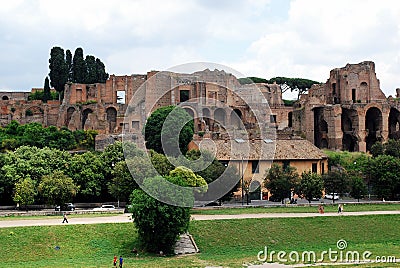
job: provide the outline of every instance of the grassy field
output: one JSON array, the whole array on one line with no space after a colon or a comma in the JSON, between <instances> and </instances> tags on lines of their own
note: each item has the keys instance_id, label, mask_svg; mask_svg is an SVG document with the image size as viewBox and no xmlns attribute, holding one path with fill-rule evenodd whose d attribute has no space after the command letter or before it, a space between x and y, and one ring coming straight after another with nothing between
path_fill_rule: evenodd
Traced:
<instances>
[{"instance_id":1,"label":"grassy field","mask_svg":"<svg viewBox=\"0 0 400 268\"><path fill-rule=\"evenodd\" d=\"M318 208L317 206L289 206L285 207L254 207L232 208L200 208L192 210L192 214L211 215L218 215L227 214L232 215L236 214L271 213L313 213L317 212ZM381 203L383 204L344 204L344 212L367 211L389 211L400 210L400 204ZM331 205L324 205L325 212L337 212L337 204Z\"/></svg>"},{"instance_id":2,"label":"grassy field","mask_svg":"<svg viewBox=\"0 0 400 268\"><path fill-rule=\"evenodd\" d=\"M46 226L30 227L6 228L0 229L0 267L111 267L113 254L122 255L127 263L124 267L199 267L212 266L235 267L243 267L244 263L260 263L257 259L257 253L268 246L269 250L280 251L311 251L321 252L330 248L337 250L336 243L340 238L347 241L349 250L362 252L368 250L373 253L373 257L379 255L394 255L400 258L400 215L372 215L374 216L295 218L265 219L251 219L212 221L191 221L190 231L202 253L196 255L175 257L159 257L140 252L138 257L129 251L138 245L137 235L132 223L81 225ZM365 265L360 267L385 267L375 265L369 266ZM386 267L394 267L393 262Z\"/></svg>"}]
</instances>

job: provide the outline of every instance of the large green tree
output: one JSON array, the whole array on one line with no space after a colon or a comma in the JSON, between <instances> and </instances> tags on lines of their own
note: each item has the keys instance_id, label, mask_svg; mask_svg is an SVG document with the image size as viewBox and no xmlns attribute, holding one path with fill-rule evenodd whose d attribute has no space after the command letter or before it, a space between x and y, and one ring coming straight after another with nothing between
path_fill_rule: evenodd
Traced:
<instances>
[{"instance_id":1,"label":"large green tree","mask_svg":"<svg viewBox=\"0 0 400 268\"><path fill-rule=\"evenodd\" d=\"M85 83L86 73L86 65L83 54L83 49L79 47L77 47L74 53L72 67L72 72L73 82L76 83Z\"/></svg>"},{"instance_id":2,"label":"large green tree","mask_svg":"<svg viewBox=\"0 0 400 268\"><path fill-rule=\"evenodd\" d=\"M380 155L389 155L395 157L400 158L400 140L389 139L386 143L383 144L379 142L376 142L371 148L371 154L375 157L379 156Z\"/></svg>"},{"instance_id":3,"label":"large green tree","mask_svg":"<svg viewBox=\"0 0 400 268\"><path fill-rule=\"evenodd\" d=\"M45 103L52 98L51 95L51 91L49 82L49 78L47 76L45 79L44 86L43 99L42 99Z\"/></svg>"},{"instance_id":4,"label":"large green tree","mask_svg":"<svg viewBox=\"0 0 400 268\"><path fill-rule=\"evenodd\" d=\"M72 61L72 54L70 50L68 48L66 51L66 60L68 76L67 80L68 82L72 82L73 81L72 64L73 64Z\"/></svg>"},{"instance_id":5,"label":"large green tree","mask_svg":"<svg viewBox=\"0 0 400 268\"><path fill-rule=\"evenodd\" d=\"M98 82L97 77L97 73L96 62L95 57L91 55L87 55L85 59L86 68L86 72L85 83L90 84Z\"/></svg>"},{"instance_id":6,"label":"large green tree","mask_svg":"<svg viewBox=\"0 0 400 268\"><path fill-rule=\"evenodd\" d=\"M294 167L284 167L281 165L273 164L267 172L264 182L264 186L269 190L275 200L283 202L285 198L290 198L292 193L296 188L299 182L299 176Z\"/></svg>"},{"instance_id":7,"label":"large green tree","mask_svg":"<svg viewBox=\"0 0 400 268\"><path fill-rule=\"evenodd\" d=\"M367 186L364 180L362 173L351 171L353 172L349 172L350 184L350 195L354 198L359 200L361 198L367 193Z\"/></svg>"},{"instance_id":8,"label":"large green tree","mask_svg":"<svg viewBox=\"0 0 400 268\"><path fill-rule=\"evenodd\" d=\"M181 156L178 160L179 164L187 167L193 170L196 170L195 173L205 179L208 184L215 182L211 190L198 199L210 200L209 196L217 195L216 191L219 193L226 193L218 199L219 202L228 201L232 199L234 193L237 189L240 177L238 173L236 168L232 166L225 166L220 162L208 151L191 150L187 152L187 153L185 158Z\"/></svg>"},{"instance_id":9,"label":"large green tree","mask_svg":"<svg viewBox=\"0 0 400 268\"><path fill-rule=\"evenodd\" d=\"M335 195L341 195L349 191L350 189L350 182L348 174L346 170L341 167L335 167L337 168L332 168L328 173L323 176L324 182L325 192L328 193L332 193ZM333 199L333 203L335 201L334 197Z\"/></svg>"},{"instance_id":10,"label":"large green tree","mask_svg":"<svg viewBox=\"0 0 400 268\"><path fill-rule=\"evenodd\" d=\"M36 187L35 183L30 177L26 177L15 184L14 195L13 200L18 204L22 205L28 211L27 206L34 203L36 193Z\"/></svg>"},{"instance_id":11,"label":"large green tree","mask_svg":"<svg viewBox=\"0 0 400 268\"><path fill-rule=\"evenodd\" d=\"M105 70L105 66L103 62L100 59L96 58L96 78L97 82L101 83L105 83L109 76L109 75Z\"/></svg>"},{"instance_id":12,"label":"large green tree","mask_svg":"<svg viewBox=\"0 0 400 268\"><path fill-rule=\"evenodd\" d=\"M324 185L323 179L322 178L319 174L310 171L306 172L302 172L300 182L297 188L297 192L299 195L304 197L310 203L313 198L321 198Z\"/></svg>"},{"instance_id":13,"label":"large green tree","mask_svg":"<svg viewBox=\"0 0 400 268\"><path fill-rule=\"evenodd\" d=\"M68 165L68 169L66 174L73 179L75 184L79 185L79 190L76 198L79 200L88 202L91 201L95 202L106 188L106 183L103 171L103 167L104 163L102 162L101 158L98 154L91 152L87 152L83 154L75 154L71 159Z\"/></svg>"},{"instance_id":14,"label":"large green tree","mask_svg":"<svg viewBox=\"0 0 400 268\"><path fill-rule=\"evenodd\" d=\"M400 193L400 178L399 174L400 166L400 159L389 155L381 155L371 160L369 169L372 187L374 192L378 197L383 198L387 200L391 200L399 198Z\"/></svg>"},{"instance_id":15,"label":"large green tree","mask_svg":"<svg viewBox=\"0 0 400 268\"><path fill-rule=\"evenodd\" d=\"M147 158L143 156L138 156L129 159L125 161L121 161L115 164L113 171L113 176L112 180L108 183L109 190L112 195L119 200L124 201L129 201L129 198L132 192L139 187L138 183L142 184L146 177L147 178L153 177L157 175L156 171L153 167L151 162Z\"/></svg>"},{"instance_id":16,"label":"large green tree","mask_svg":"<svg viewBox=\"0 0 400 268\"><path fill-rule=\"evenodd\" d=\"M42 176L51 174L54 170L66 170L70 162L71 156L69 152L46 148L40 149L36 147L25 146L21 146L13 152L6 153L6 165L1 168L5 173L5 177L10 181L15 182L28 176L37 183L41 180Z\"/></svg>"},{"instance_id":17,"label":"large green tree","mask_svg":"<svg viewBox=\"0 0 400 268\"><path fill-rule=\"evenodd\" d=\"M49 175L44 176L41 181L38 187L39 192L46 202L48 204L54 205L58 204L59 205L63 205L64 203L71 202L73 197L76 195L78 188L70 177L66 176L63 172L59 171L55 171Z\"/></svg>"},{"instance_id":18,"label":"large green tree","mask_svg":"<svg viewBox=\"0 0 400 268\"><path fill-rule=\"evenodd\" d=\"M173 252L173 247L177 240L179 235L187 231L190 219L190 207L182 207L170 205L157 200L150 195L162 195L163 197L172 200L180 200L186 204L193 204L194 200L193 193L188 190L176 191L170 187L169 183L173 183L177 185L186 187L193 186L205 186L206 182L186 168L179 167L172 171L170 175L165 178L161 176L145 179L144 184L147 193L140 189L133 190L132 199L132 213L135 225L138 231L139 239L144 249L148 251L157 253L161 251L168 254Z\"/></svg>"},{"instance_id":19,"label":"large green tree","mask_svg":"<svg viewBox=\"0 0 400 268\"><path fill-rule=\"evenodd\" d=\"M58 93L59 91L60 100L62 99L64 90L65 83L68 81L68 67L66 62L65 59L64 49L60 47L53 47L51 50L50 54L49 65L49 71L50 69L49 75L52 88L53 86Z\"/></svg>"},{"instance_id":20,"label":"large green tree","mask_svg":"<svg viewBox=\"0 0 400 268\"><path fill-rule=\"evenodd\" d=\"M185 156L189 142L193 139L194 127L193 119L191 117L184 109L174 106L167 106L155 110L148 119L144 129L145 135L146 147L159 153L166 154L173 156L177 156L182 153ZM186 122L182 128L176 127L181 125L183 121ZM178 149L176 145L180 145Z\"/></svg>"}]
</instances>

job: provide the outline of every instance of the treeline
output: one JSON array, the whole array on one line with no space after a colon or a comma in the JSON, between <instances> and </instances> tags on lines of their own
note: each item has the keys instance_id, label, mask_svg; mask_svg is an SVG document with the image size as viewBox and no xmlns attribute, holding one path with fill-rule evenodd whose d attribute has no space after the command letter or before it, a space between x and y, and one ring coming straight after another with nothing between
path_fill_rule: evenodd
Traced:
<instances>
[{"instance_id":1,"label":"treeline","mask_svg":"<svg viewBox=\"0 0 400 268\"><path fill-rule=\"evenodd\" d=\"M300 95L305 93L310 89L312 85L317 84L321 84L321 83L313 80L302 78L275 77L271 78L272 79L267 79L256 77L247 77L245 78L239 78L238 80L241 84L262 83L266 83L271 84L275 83L279 85L283 93L289 90L292 92L297 90L298 94L298 99Z\"/></svg>"},{"instance_id":2,"label":"treeline","mask_svg":"<svg viewBox=\"0 0 400 268\"><path fill-rule=\"evenodd\" d=\"M362 153L336 152L328 152L330 167L337 173L336 177L342 177L343 192L345 191L348 184L347 178L357 176L361 178L358 183L363 185L362 190L363 196L372 195L382 200L400 200L400 175L398 171L400 170L400 141L396 140L389 140L388 142L383 144L379 142L376 143L372 146L371 151L372 157L366 154Z\"/></svg>"},{"instance_id":3,"label":"treeline","mask_svg":"<svg viewBox=\"0 0 400 268\"><path fill-rule=\"evenodd\" d=\"M386 144L378 143L372 146L371 151L372 157L366 153L356 152L352 152L324 151L328 156L329 169L327 173L322 176L318 174L309 172L305 172L299 175L293 166L285 168L275 165L267 171L264 182L264 186L269 189L272 194L275 201L281 201L286 198L290 198L292 193L298 194L310 201L314 198L321 198L324 190L327 193L334 193L338 195L349 195L355 199L368 198L383 200L400 200L400 175L398 171L400 170L400 141L396 140L389 140Z\"/></svg>"},{"instance_id":4,"label":"treeline","mask_svg":"<svg viewBox=\"0 0 400 268\"><path fill-rule=\"evenodd\" d=\"M65 127L59 129L54 126L44 127L38 123L30 123L23 125L14 120L5 127L0 129L0 150L2 151L13 150L21 146L34 146L40 148L46 147L63 150L83 149L90 150L94 150L96 131L90 130L80 130L72 131Z\"/></svg>"},{"instance_id":5,"label":"treeline","mask_svg":"<svg viewBox=\"0 0 400 268\"><path fill-rule=\"evenodd\" d=\"M91 83L103 83L108 79L109 75L105 70L105 64L99 59L92 55L87 55L84 58L83 49L79 47L75 49L74 56L68 48L64 53L64 49L60 47L53 47L50 52L49 67L50 70L49 75L51 86L62 95L66 82L93 84Z\"/></svg>"},{"instance_id":6,"label":"treeline","mask_svg":"<svg viewBox=\"0 0 400 268\"><path fill-rule=\"evenodd\" d=\"M159 175L166 176L177 166L185 166L196 169L187 165L187 159L199 159L200 155L199 151L189 151L185 158L173 159L174 165L163 155L150 150L150 160L145 152L137 148L134 143L117 143L107 146L103 152L86 152L82 154L71 154L66 151L46 147L42 148L31 146L22 146L15 150L0 154L0 205L7 205L19 203L21 206L29 204L61 204L65 202L101 202L113 200L128 201L134 189L138 188L137 181L141 182L148 178L154 177ZM212 158L211 154L203 154L203 158L195 163L197 166L212 162L205 170L197 171L196 175L202 176L209 183L215 180L224 173L230 178L239 178L235 169L226 167ZM224 198L229 199L235 189L232 189ZM124 153L129 156L125 162Z\"/></svg>"}]
</instances>

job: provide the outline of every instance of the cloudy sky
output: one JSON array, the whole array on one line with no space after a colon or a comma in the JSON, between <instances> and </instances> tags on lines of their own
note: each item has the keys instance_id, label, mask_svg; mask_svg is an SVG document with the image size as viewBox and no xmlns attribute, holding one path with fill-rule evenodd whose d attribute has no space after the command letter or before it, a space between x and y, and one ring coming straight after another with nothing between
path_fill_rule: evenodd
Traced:
<instances>
[{"instance_id":1,"label":"cloudy sky","mask_svg":"<svg viewBox=\"0 0 400 268\"><path fill-rule=\"evenodd\" d=\"M152 70L165 70L176 65L194 62L213 62L228 66L247 76L270 78L276 76L301 77L325 82L331 69L370 59L376 63L376 72L382 88L386 95L395 94L395 88L400 86L400 67L399 63L400 49L400 6L396 0L379 1L359 0L346 1L338 0L197 0L162 0L78 1L72 0L63 2L50 0L32 1L13 0L3 2L0 11L0 90L29 90L33 87L42 87L44 79L48 72L49 50L54 46L60 46L73 52L78 47L82 47L85 54L95 55L105 63L108 73L120 75L142 73Z\"/></svg>"}]
</instances>

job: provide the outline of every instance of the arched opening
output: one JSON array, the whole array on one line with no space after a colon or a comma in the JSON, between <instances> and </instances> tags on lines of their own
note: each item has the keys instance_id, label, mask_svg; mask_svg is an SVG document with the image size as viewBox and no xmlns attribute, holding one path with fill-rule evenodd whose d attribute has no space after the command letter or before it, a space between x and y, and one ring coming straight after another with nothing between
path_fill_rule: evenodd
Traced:
<instances>
[{"instance_id":1,"label":"arched opening","mask_svg":"<svg viewBox=\"0 0 400 268\"><path fill-rule=\"evenodd\" d=\"M205 125L204 127L205 129L203 130L210 130L210 122L211 118L210 117L210 113L209 109L205 108L203 108L202 111L202 117L203 115L202 119Z\"/></svg>"},{"instance_id":2,"label":"arched opening","mask_svg":"<svg viewBox=\"0 0 400 268\"><path fill-rule=\"evenodd\" d=\"M293 119L293 114L294 113L290 112L288 114L288 126L290 129L293 125L292 121Z\"/></svg>"},{"instance_id":3,"label":"arched opening","mask_svg":"<svg viewBox=\"0 0 400 268\"><path fill-rule=\"evenodd\" d=\"M214 115L214 120L220 125L225 127L225 123L226 113L224 109L220 108L219 108L215 110Z\"/></svg>"},{"instance_id":4,"label":"arched opening","mask_svg":"<svg viewBox=\"0 0 400 268\"><path fill-rule=\"evenodd\" d=\"M358 115L356 110L350 109L342 108L341 121L341 128L343 132L342 145L342 149L345 150L352 152L357 150L358 144L358 140L357 136L358 130Z\"/></svg>"},{"instance_id":5,"label":"arched opening","mask_svg":"<svg viewBox=\"0 0 400 268\"><path fill-rule=\"evenodd\" d=\"M357 138L353 135L348 134L344 134L342 140L342 150L345 151L354 152L356 149L357 142Z\"/></svg>"},{"instance_id":6,"label":"arched opening","mask_svg":"<svg viewBox=\"0 0 400 268\"><path fill-rule=\"evenodd\" d=\"M367 91L368 91L368 84L366 82L362 82L361 84L360 82L360 87L359 91L361 95L361 96L365 96L369 98L369 95ZM369 99L366 100L369 102Z\"/></svg>"},{"instance_id":7,"label":"arched opening","mask_svg":"<svg viewBox=\"0 0 400 268\"><path fill-rule=\"evenodd\" d=\"M322 148L322 140L327 138L328 129L328 125L324 118L323 108L316 108L312 111L314 111L314 143L318 148Z\"/></svg>"},{"instance_id":8,"label":"arched opening","mask_svg":"<svg viewBox=\"0 0 400 268\"><path fill-rule=\"evenodd\" d=\"M88 108L82 111L82 129L84 129L85 124L89 114L92 113L94 113L92 112L94 111L89 108Z\"/></svg>"},{"instance_id":9,"label":"arched opening","mask_svg":"<svg viewBox=\"0 0 400 268\"><path fill-rule=\"evenodd\" d=\"M192 109L188 108L183 108L193 119L194 117L194 113Z\"/></svg>"},{"instance_id":10,"label":"arched opening","mask_svg":"<svg viewBox=\"0 0 400 268\"><path fill-rule=\"evenodd\" d=\"M327 149L328 147L328 143L327 139L322 139L320 145L322 149Z\"/></svg>"},{"instance_id":11,"label":"arched opening","mask_svg":"<svg viewBox=\"0 0 400 268\"><path fill-rule=\"evenodd\" d=\"M9 97L7 96L2 96L2 100L9 100Z\"/></svg>"},{"instance_id":12,"label":"arched opening","mask_svg":"<svg viewBox=\"0 0 400 268\"><path fill-rule=\"evenodd\" d=\"M393 108L391 108L389 115L389 138L392 139L400 139L400 113L397 109Z\"/></svg>"},{"instance_id":13,"label":"arched opening","mask_svg":"<svg viewBox=\"0 0 400 268\"><path fill-rule=\"evenodd\" d=\"M69 127L68 126L69 124L73 114L75 112L75 108L73 107L69 107L67 110L67 115L65 123L65 126Z\"/></svg>"},{"instance_id":14,"label":"arched opening","mask_svg":"<svg viewBox=\"0 0 400 268\"><path fill-rule=\"evenodd\" d=\"M242 126L243 125L242 120L242 112L238 109L234 109L231 113L230 117L231 125L232 126L238 129L242 129L241 125Z\"/></svg>"},{"instance_id":15,"label":"arched opening","mask_svg":"<svg viewBox=\"0 0 400 268\"><path fill-rule=\"evenodd\" d=\"M117 116L117 112L115 108L114 107L110 107L106 109L106 113L109 130L109 133L113 133L115 128L116 128Z\"/></svg>"},{"instance_id":16,"label":"arched opening","mask_svg":"<svg viewBox=\"0 0 400 268\"><path fill-rule=\"evenodd\" d=\"M366 146L368 152L369 151L374 143L382 140L381 132L382 130L382 113L378 108L374 107L371 108L367 110L365 121L365 128L367 132L366 142Z\"/></svg>"},{"instance_id":17,"label":"arched opening","mask_svg":"<svg viewBox=\"0 0 400 268\"><path fill-rule=\"evenodd\" d=\"M188 101L190 96L189 91L190 90L180 90L180 101L181 103L184 102Z\"/></svg>"},{"instance_id":18,"label":"arched opening","mask_svg":"<svg viewBox=\"0 0 400 268\"><path fill-rule=\"evenodd\" d=\"M352 102L355 103L356 101L356 90L354 87L352 90Z\"/></svg>"}]
</instances>

